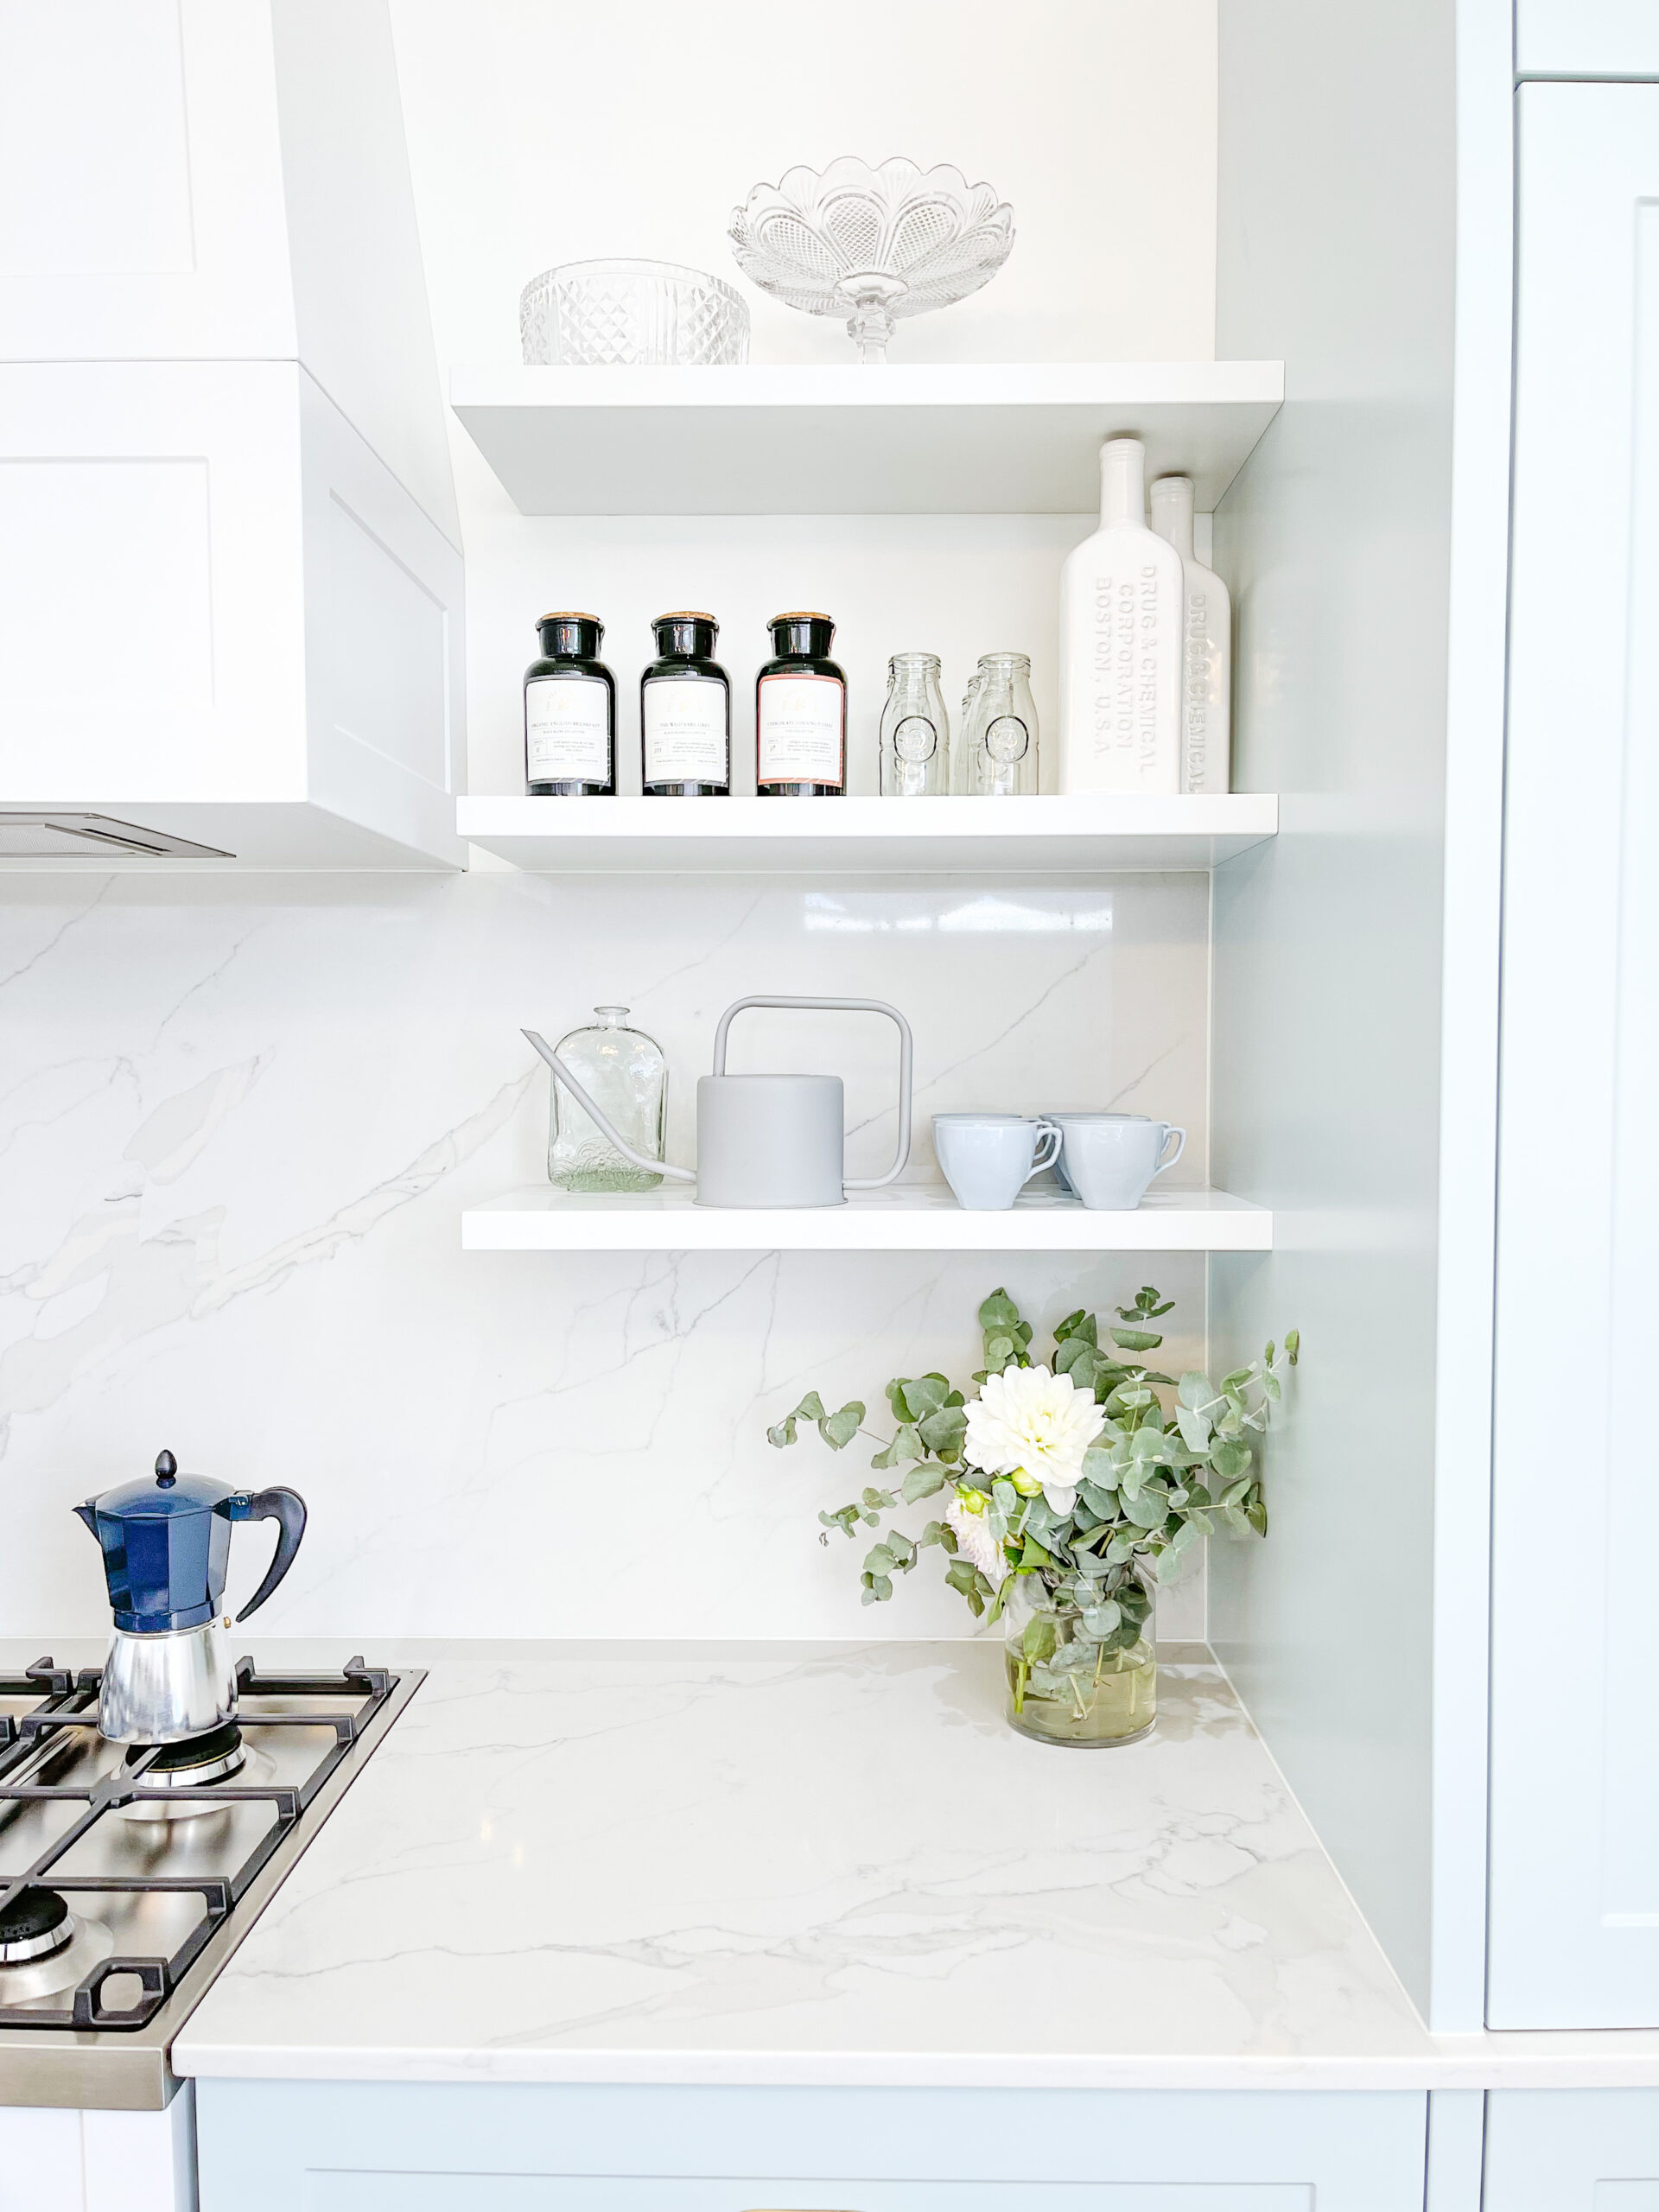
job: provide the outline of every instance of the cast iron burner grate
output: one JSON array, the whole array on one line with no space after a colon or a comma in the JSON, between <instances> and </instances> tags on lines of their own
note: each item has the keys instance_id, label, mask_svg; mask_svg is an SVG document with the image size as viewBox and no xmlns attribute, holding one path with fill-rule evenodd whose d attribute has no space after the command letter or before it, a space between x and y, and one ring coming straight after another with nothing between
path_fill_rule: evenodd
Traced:
<instances>
[{"instance_id":1,"label":"cast iron burner grate","mask_svg":"<svg viewBox=\"0 0 1659 2212\"><path fill-rule=\"evenodd\" d=\"M96 1732L100 1669L72 1674L45 1656L18 1676L0 1676L0 1698L39 1700L22 1714L0 1713L0 1916L32 1913L44 1891L73 1910L77 1898L129 1893L195 1892L205 1909L181 1942L165 1956L118 1953L100 1958L59 2005L0 2005L0 2029L126 2031L142 2030L164 2005L397 1688L400 1678L355 1656L338 1675L261 1675L249 1657L237 1665L238 1707L244 1725L265 1729L310 1728L332 1734L333 1742L299 1780L243 1785L235 1774L191 1784L191 1797L223 1804L269 1803L274 1817L233 1870L146 1875L77 1874L56 1872L80 1843L127 1806L177 1800L179 1787L150 1784L148 1775L200 1762L208 1739L194 1738L190 1745L139 1747L93 1779L54 1786L29 1778L54 1764L54 1751L77 1732ZM28 1866L9 1867L4 1858L7 1820L29 1805L77 1802L84 1808ZM105 2008L102 1992L115 1975L136 1979L143 1993L131 2006ZM284 1711L260 1710L260 1700L349 1700L345 1707ZM218 1761L240 1741L227 1726Z\"/></svg>"}]
</instances>

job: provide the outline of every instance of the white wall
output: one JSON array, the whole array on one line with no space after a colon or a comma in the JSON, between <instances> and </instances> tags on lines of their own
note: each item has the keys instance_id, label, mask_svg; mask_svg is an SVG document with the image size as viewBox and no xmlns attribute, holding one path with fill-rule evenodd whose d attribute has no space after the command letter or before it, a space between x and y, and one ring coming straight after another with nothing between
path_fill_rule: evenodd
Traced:
<instances>
[{"instance_id":1,"label":"white wall","mask_svg":"<svg viewBox=\"0 0 1659 2212\"><path fill-rule=\"evenodd\" d=\"M918 1031L918 1124L944 1105L1122 1102L1193 1128L1182 1178L1204 1180L1208 889L1198 877L1031 890L721 882L563 886L484 869L464 881L15 875L0 883L0 1471L8 1495L0 1627L18 1634L96 1633L104 1617L95 1554L67 1508L90 1491L143 1471L158 1449L246 1484L293 1481L314 1508L306 1550L268 1618L274 1634L818 1635L957 1631L967 1616L924 1578L879 1615L857 1606L855 1548L819 1548L812 1515L866 1471L811 1445L780 1459L763 1429L806 1385L875 1397L893 1370L974 1365L973 1308L1000 1279L1049 1321L1078 1303L1113 1303L1150 1274L1202 1329L1198 1262L461 1255L460 1209L540 1174L546 1084L516 1033L523 1021L557 1034L600 998L629 1001L671 1054L675 1151L687 1156L690 1090L725 1003L760 988L874 993L900 1003ZM1213 347L1214 0L899 0L791 25L756 0L587 8L509 0L391 0L439 364L515 359L518 288L551 261L620 251L728 268L723 226L752 182L849 149L956 161L1012 200L1020 237L1007 267L976 300L903 329L899 359L1209 356ZM828 603L852 675L855 783L869 789L882 664L898 646L942 650L953 697L981 651L1028 646L1040 709L1052 714L1054 579L1080 518L581 524L523 519L452 425L467 574L474 790L518 787L518 680L544 606L597 604L626 698L664 605L711 604L741 700L778 605ZM812 1046L757 1030L753 1047L846 1070L853 1122L880 1113L886 1047L861 1025ZM753 296L757 360L849 356L843 334ZM1194 1632L1192 1604L1166 1612L1166 1632Z\"/></svg>"}]
</instances>

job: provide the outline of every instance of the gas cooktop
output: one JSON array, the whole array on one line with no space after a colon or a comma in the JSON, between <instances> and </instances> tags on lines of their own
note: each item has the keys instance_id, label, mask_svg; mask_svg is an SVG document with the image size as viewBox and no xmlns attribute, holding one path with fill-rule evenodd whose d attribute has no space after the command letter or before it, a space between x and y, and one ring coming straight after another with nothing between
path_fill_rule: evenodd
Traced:
<instances>
[{"instance_id":1,"label":"gas cooktop","mask_svg":"<svg viewBox=\"0 0 1659 2212\"><path fill-rule=\"evenodd\" d=\"M0 2104L147 2108L164 2106L175 2088L167 2052L184 2020L423 1678L422 1671L372 1669L358 1656L336 1674L264 1675L248 1658L238 1662L235 1720L177 1745L119 1746L98 1735L99 1669L72 1674L45 1656L17 1675L0 1675Z\"/></svg>"}]
</instances>

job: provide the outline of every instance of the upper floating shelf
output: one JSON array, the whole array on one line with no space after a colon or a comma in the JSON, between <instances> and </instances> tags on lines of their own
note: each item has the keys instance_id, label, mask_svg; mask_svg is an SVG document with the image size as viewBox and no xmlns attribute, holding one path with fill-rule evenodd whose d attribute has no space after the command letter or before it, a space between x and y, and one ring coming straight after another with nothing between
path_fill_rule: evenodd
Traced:
<instances>
[{"instance_id":1,"label":"upper floating shelf","mask_svg":"<svg viewBox=\"0 0 1659 2212\"><path fill-rule=\"evenodd\" d=\"M1168 871L1204 872L1277 834L1278 800L1272 793L1220 796L1076 795L995 798L466 798L456 803L461 837L528 872L606 874L1061 874Z\"/></svg>"},{"instance_id":2,"label":"upper floating shelf","mask_svg":"<svg viewBox=\"0 0 1659 2212\"><path fill-rule=\"evenodd\" d=\"M1098 512L1098 444L1109 434L1135 433L1147 442L1148 475L1181 470L1194 478L1198 509L1212 510L1283 401L1282 363L1249 361L1053 365L776 365L659 369L553 367L456 368L450 376L451 404L520 511L528 514L830 514Z\"/></svg>"}]
</instances>

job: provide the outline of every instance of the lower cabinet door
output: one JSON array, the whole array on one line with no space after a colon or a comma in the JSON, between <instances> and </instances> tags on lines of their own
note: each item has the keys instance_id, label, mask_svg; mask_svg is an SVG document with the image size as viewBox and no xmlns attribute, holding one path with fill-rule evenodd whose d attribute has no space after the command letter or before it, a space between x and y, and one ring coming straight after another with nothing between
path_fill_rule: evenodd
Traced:
<instances>
[{"instance_id":1,"label":"lower cabinet door","mask_svg":"<svg viewBox=\"0 0 1659 2212\"><path fill-rule=\"evenodd\" d=\"M1659 2212L1659 2090L1607 2090L1600 2091L1497 2091L1487 2099L1483 2212Z\"/></svg>"},{"instance_id":2,"label":"lower cabinet door","mask_svg":"<svg viewBox=\"0 0 1659 2212\"><path fill-rule=\"evenodd\" d=\"M1426 2098L1420 2094L736 2088L201 2082L197 2085L201 2212L1424 2212Z\"/></svg>"}]
</instances>

